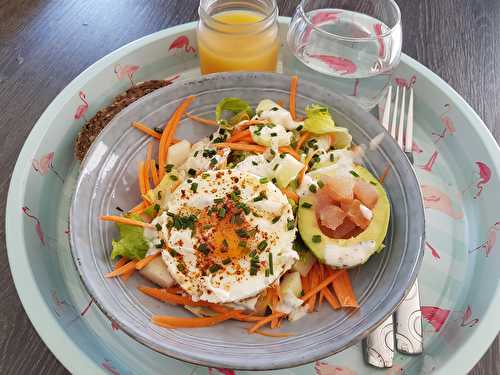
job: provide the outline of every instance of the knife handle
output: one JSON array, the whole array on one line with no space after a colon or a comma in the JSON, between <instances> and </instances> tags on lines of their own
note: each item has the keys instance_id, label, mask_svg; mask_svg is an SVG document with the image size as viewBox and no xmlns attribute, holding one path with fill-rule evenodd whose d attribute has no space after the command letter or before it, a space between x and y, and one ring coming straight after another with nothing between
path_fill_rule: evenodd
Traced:
<instances>
[{"instance_id":1,"label":"knife handle","mask_svg":"<svg viewBox=\"0 0 500 375\"><path fill-rule=\"evenodd\" d=\"M396 346L398 351L407 354L419 354L423 352L422 319L419 294L418 281L416 281L403 301L398 308L395 313L396 324L395 328L396 334Z\"/></svg>"},{"instance_id":2,"label":"knife handle","mask_svg":"<svg viewBox=\"0 0 500 375\"><path fill-rule=\"evenodd\" d=\"M364 346L365 360L371 365L380 368L388 368L393 366L394 346L393 318L391 314L387 319L370 333L364 341Z\"/></svg>"}]
</instances>

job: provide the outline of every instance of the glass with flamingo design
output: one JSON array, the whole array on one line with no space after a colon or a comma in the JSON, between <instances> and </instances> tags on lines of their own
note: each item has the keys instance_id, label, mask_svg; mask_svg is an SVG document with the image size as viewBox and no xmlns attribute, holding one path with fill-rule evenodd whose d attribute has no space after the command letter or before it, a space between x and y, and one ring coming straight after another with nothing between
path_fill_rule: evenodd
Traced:
<instances>
[{"instance_id":1,"label":"glass with flamingo design","mask_svg":"<svg viewBox=\"0 0 500 375\"><path fill-rule=\"evenodd\" d=\"M399 64L402 42L402 35L399 9L394 0L302 0L295 12L287 36L289 50L284 53L284 69L286 73L293 74L300 71L303 77L305 71L308 79L353 97L359 104L368 109L376 105L385 92L386 87L390 82L390 72Z\"/></svg>"},{"instance_id":2,"label":"glass with flamingo design","mask_svg":"<svg viewBox=\"0 0 500 375\"><path fill-rule=\"evenodd\" d=\"M275 0L243 0L239 1L223 0L201 0L199 8L199 20L197 30L197 39L201 70L202 74L229 71L276 71L279 45L278 25L277 21L278 11Z\"/></svg>"}]
</instances>

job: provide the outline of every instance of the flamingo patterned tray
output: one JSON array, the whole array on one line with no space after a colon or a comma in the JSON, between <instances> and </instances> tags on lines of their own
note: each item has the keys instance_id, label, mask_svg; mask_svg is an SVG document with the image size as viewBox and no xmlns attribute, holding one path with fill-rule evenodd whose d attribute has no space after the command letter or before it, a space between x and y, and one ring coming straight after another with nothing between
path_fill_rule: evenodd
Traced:
<instances>
[{"instance_id":1,"label":"flamingo patterned tray","mask_svg":"<svg viewBox=\"0 0 500 375\"><path fill-rule=\"evenodd\" d=\"M249 373L225 369L207 369L172 359L147 349L122 332L117 323L109 321L95 305L81 284L71 258L68 241L68 207L80 164L73 158L73 142L83 123L119 93L138 82L153 79L189 79L200 75L195 42L195 24L187 24L159 32L136 41L108 55L86 70L61 92L38 121L23 148L12 177L7 206L7 241L9 260L16 286L26 311L41 337L62 363L74 374L168 374L191 375L212 374L241 375ZM334 356L305 366L276 371L271 374L319 375L420 374L465 374L480 358L497 334L500 321L499 277L500 273L500 244L495 240L500 231L500 154L498 146L480 119L461 97L434 74L408 56L403 56L401 64L389 79L393 84L413 85L415 92L415 165L424 196L427 225L426 253L419 277L424 325L424 355L412 357L396 354L393 368L385 370L370 368L363 361L360 343ZM289 20L283 17L280 22L283 41Z\"/></svg>"}]
</instances>

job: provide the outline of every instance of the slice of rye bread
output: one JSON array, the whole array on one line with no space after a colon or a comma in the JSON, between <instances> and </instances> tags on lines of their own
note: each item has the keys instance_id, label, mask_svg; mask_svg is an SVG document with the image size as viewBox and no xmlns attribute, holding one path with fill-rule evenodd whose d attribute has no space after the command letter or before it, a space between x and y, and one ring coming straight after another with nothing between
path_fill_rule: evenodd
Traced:
<instances>
[{"instance_id":1,"label":"slice of rye bread","mask_svg":"<svg viewBox=\"0 0 500 375\"><path fill-rule=\"evenodd\" d=\"M76 138L74 148L74 154L77 159L82 161L91 145L103 128L122 110L140 98L160 88L170 85L173 82L170 80L152 80L139 83L130 88L116 97L110 105L100 110L89 120L84 125Z\"/></svg>"}]
</instances>

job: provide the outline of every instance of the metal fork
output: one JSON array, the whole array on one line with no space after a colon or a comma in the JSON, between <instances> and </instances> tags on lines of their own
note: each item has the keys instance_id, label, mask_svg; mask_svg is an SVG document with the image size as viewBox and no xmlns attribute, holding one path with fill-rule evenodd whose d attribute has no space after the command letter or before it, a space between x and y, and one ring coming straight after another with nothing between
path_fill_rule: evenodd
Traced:
<instances>
[{"instance_id":1,"label":"metal fork","mask_svg":"<svg viewBox=\"0 0 500 375\"><path fill-rule=\"evenodd\" d=\"M423 350L422 327L418 282L417 280L396 311L394 317L391 315L366 338L364 344L365 359L369 364L380 368L391 367L393 363L394 349L394 330L396 341L396 347L399 352L407 354L420 354ZM408 104L406 108L406 86L402 86L402 92L400 100L400 87L396 86L392 116L391 109L393 87L389 86L383 114L381 124L397 142L400 147L405 153L413 165L412 147L413 143L413 103L414 99L413 88L409 86L409 97ZM406 115L406 127L405 124L405 113ZM396 323L394 328L394 318Z\"/></svg>"}]
</instances>

